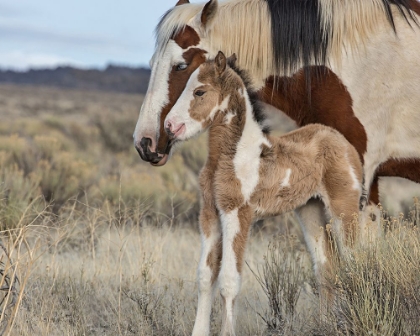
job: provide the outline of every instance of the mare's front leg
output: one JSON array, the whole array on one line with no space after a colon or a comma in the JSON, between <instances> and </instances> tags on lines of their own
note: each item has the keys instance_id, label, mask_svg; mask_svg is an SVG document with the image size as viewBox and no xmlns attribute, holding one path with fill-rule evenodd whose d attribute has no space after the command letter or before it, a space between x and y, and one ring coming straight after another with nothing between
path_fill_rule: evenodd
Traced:
<instances>
[{"instance_id":1,"label":"mare's front leg","mask_svg":"<svg viewBox=\"0 0 420 336\"><path fill-rule=\"evenodd\" d=\"M223 256L219 279L220 290L223 301L223 318L222 331L221 335L226 336L230 336L235 335L235 302L241 286L241 277L243 265L244 254L250 228L252 221L252 211L250 207L246 205L227 212L221 212L221 220L223 236Z\"/></svg>"},{"instance_id":2,"label":"mare's front leg","mask_svg":"<svg viewBox=\"0 0 420 336\"><path fill-rule=\"evenodd\" d=\"M222 251L221 230L218 213L211 192L208 191L202 183L203 199L203 203L200 215L200 228L202 244L201 257L199 263L197 275L198 281L198 301L196 318L192 335L195 336L204 336L209 335L210 327L210 321L211 309L216 281L219 274Z\"/></svg>"}]
</instances>

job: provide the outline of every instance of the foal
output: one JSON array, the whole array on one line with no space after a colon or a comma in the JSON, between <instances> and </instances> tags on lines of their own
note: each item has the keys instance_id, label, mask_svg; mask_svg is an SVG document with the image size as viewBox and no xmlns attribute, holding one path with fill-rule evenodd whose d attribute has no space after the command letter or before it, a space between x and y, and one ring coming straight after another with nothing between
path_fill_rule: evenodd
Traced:
<instances>
[{"instance_id":1,"label":"foal","mask_svg":"<svg viewBox=\"0 0 420 336\"><path fill-rule=\"evenodd\" d=\"M219 52L215 60L204 63L192 74L180 98L165 119L164 127L174 142L188 139L209 128L209 153L207 161L200 175L202 202L200 221L202 249L198 272L199 299L193 335L208 335L212 300L215 283L218 278L223 304L223 318L222 335L234 335L234 305L240 289L244 253L251 225L255 220L293 210L306 204L311 198L318 197L324 202L327 221L332 220L331 232L340 251L355 239L356 232L351 215L358 212L362 181L362 166L356 151L341 134L331 128L315 124L306 126L280 137L269 136L263 124L261 111L253 100L254 94L249 91L240 71L230 68L223 53ZM331 251L324 230L310 231L303 227L304 236L319 280L327 267ZM228 62L233 66L233 55Z\"/></svg>"}]
</instances>

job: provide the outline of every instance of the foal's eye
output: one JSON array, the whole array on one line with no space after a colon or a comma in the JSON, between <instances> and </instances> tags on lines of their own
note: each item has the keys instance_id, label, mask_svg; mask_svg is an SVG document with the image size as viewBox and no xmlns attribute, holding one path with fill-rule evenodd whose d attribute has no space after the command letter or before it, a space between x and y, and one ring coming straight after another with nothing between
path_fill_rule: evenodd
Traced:
<instances>
[{"instance_id":1,"label":"foal's eye","mask_svg":"<svg viewBox=\"0 0 420 336\"><path fill-rule=\"evenodd\" d=\"M194 92L194 95L200 97L204 95L205 93L205 91L199 90L198 90Z\"/></svg>"},{"instance_id":2,"label":"foal's eye","mask_svg":"<svg viewBox=\"0 0 420 336\"><path fill-rule=\"evenodd\" d=\"M176 71L180 71L185 70L188 66L188 64L186 63L181 63L176 66Z\"/></svg>"}]
</instances>

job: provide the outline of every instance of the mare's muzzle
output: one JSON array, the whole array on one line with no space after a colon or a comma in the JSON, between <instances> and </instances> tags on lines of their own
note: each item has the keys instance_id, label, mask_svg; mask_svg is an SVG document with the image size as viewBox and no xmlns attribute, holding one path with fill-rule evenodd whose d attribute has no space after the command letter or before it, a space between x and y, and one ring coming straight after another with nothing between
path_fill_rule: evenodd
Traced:
<instances>
[{"instance_id":1,"label":"mare's muzzle","mask_svg":"<svg viewBox=\"0 0 420 336\"><path fill-rule=\"evenodd\" d=\"M134 144L135 148L139 154L142 160L149 162L153 165L164 165L167 161L170 148L169 143L166 150L166 153L160 153L151 151L152 139L145 137L144 137L140 140L141 141Z\"/></svg>"}]
</instances>

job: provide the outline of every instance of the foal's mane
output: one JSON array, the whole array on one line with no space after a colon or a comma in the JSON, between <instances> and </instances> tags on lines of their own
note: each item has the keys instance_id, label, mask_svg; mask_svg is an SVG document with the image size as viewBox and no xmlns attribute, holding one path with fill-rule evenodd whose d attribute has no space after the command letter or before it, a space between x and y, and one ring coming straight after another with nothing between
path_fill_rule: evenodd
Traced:
<instances>
[{"instance_id":1,"label":"foal's mane","mask_svg":"<svg viewBox=\"0 0 420 336\"><path fill-rule=\"evenodd\" d=\"M236 61L234 61L228 58L228 64L229 68L235 72L241 79L245 86L252 108L254 118L261 128L264 134L268 134L270 131L270 127L265 123L266 119L267 119L261 102L258 98L258 94L252 87L252 82L248 73L246 70L240 68L236 65Z\"/></svg>"},{"instance_id":2,"label":"foal's mane","mask_svg":"<svg viewBox=\"0 0 420 336\"><path fill-rule=\"evenodd\" d=\"M412 10L414 0L245 0L227 0L219 4L212 28L206 37L212 51L222 50L227 56L235 52L239 57L241 67L249 70L251 78L262 80L273 74L290 75L302 67L310 65L326 65L331 61L339 65L345 45L346 51L362 49L369 39L369 35L381 26L382 22L388 21L389 27L398 33L395 24L395 16L400 15L410 24L419 24ZM161 57L166 45L173 35L183 30L201 10L205 4L191 4L187 3L173 8L164 15L156 28L156 51L154 57Z\"/></svg>"}]
</instances>

